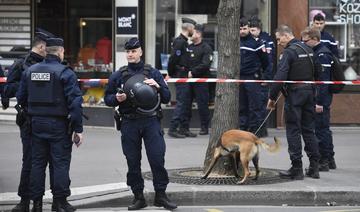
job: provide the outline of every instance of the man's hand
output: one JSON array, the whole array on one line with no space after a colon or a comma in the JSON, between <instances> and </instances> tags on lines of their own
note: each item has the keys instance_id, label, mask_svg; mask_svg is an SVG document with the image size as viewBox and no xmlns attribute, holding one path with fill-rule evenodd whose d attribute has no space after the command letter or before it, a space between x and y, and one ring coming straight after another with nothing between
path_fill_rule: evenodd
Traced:
<instances>
[{"instance_id":1,"label":"man's hand","mask_svg":"<svg viewBox=\"0 0 360 212\"><path fill-rule=\"evenodd\" d=\"M7 98L1 98L2 109L5 110L9 107L9 99Z\"/></svg>"},{"instance_id":2,"label":"man's hand","mask_svg":"<svg viewBox=\"0 0 360 212\"><path fill-rule=\"evenodd\" d=\"M323 106L319 105L318 106L316 103L315 108L316 113L322 113L323 111Z\"/></svg>"},{"instance_id":3,"label":"man's hand","mask_svg":"<svg viewBox=\"0 0 360 212\"><path fill-rule=\"evenodd\" d=\"M82 133L78 133L74 132L73 135L73 136L72 140L74 144L78 147L83 143L83 138Z\"/></svg>"},{"instance_id":4,"label":"man's hand","mask_svg":"<svg viewBox=\"0 0 360 212\"><path fill-rule=\"evenodd\" d=\"M274 110L275 108L275 101L270 99L269 98L267 105L267 109L270 110Z\"/></svg>"},{"instance_id":5,"label":"man's hand","mask_svg":"<svg viewBox=\"0 0 360 212\"><path fill-rule=\"evenodd\" d=\"M117 93L116 96L116 98L119 103L124 102L127 98L126 94L124 93Z\"/></svg>"},{"instance_id":6,"label":"man's hand","mask_svg":"<svg viewBox=\"0 0 360 212\"><path fill-rule=\"evenodd\" d=\"M152 78L150 79L145 79L144 82L145 83L151 86L154 86L158 91L160 89L160 85L153 79Z\"/></svg>"}]
</instances>

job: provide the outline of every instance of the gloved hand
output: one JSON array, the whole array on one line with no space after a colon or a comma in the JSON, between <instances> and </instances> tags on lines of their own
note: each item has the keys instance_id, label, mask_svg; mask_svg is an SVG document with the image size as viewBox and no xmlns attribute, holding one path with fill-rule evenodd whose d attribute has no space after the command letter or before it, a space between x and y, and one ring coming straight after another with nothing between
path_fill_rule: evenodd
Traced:
<instances>
[{"instance_id":1,"label":"gloved hand","mask_svg":"<svg viewBox=\"0 0 360 212\"><path fill-rule=\"evenodd\" d=\"M5 110L9 107L9 98L1 98L2 109Z\"/></svg>"}]
</instances>

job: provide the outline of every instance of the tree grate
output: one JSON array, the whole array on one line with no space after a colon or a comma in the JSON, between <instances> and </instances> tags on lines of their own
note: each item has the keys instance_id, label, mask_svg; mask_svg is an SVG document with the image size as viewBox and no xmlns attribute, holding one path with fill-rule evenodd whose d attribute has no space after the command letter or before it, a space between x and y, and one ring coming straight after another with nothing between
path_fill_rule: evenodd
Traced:
<instances>
[{"instance_id":1,"label":"tree grate","mask_svg":"<svg viewBox=\"0 0 360 212\"><path fill-rule=\"evenodd\" d=\"M237 185L241 178L240 179L233 176L215 176L210 174L207 179L200 179L203 175L203 168L199 167L194 167L192 168L172 169L168 170L169 182L174 183L192 185ZM257 180L253 180L255 175L255 169L251 168L250 167L251 175L243 185L259 185L281 183L290 181L290 179L280 179L278 172L281 170L273 169L261 168L259 176ZM152 180L153 178L151 172L146 172L142 174L146 180Z\"/></svg>"}]
</instances>

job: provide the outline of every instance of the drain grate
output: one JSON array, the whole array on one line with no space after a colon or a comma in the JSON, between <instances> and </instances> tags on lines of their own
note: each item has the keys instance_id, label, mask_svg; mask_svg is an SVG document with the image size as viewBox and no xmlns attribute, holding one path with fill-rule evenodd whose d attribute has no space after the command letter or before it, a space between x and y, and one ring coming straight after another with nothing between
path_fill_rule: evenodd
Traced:
<instances>
[{"instance_id":1,"label":"drain grate","mask_svg":"<svg viewBox=\"0 0 360 212\"><path fill-rule=\"evenodd\" d=\"M173 183L184 184L192 185L190 184L199 185L236 185L239 179L232 176L214 176L210 175L207 179L200 179L203 175L203 168L197 167L192 168L174 169L168 169L169 181ZM281 179L277 173L281 170L261 168L260 174L257 180L253 180L252 181L253 177L249 177L245 185L258 185L279 183L291 181L287 179ZM150 172L143 173L144 178L148 180L152 180L152 173ZM252 176L255 176L255 169L250 168Z\"/></svg>"}]
</instances>

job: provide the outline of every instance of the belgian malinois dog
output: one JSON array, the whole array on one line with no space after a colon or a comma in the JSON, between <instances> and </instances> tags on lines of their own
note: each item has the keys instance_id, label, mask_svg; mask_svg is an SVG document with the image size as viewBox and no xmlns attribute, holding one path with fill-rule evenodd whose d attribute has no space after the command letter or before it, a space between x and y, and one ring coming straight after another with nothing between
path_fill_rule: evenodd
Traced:
<instances>
[{"instance_id":1,"label":"belgian malinois dog","mask_svg":"<svg viewBox=\"0 0 360 212\"><path fill-rule=\"evenodd\" d=\"M274 136L275 143L270 145L266 143L255 135L250 132L239 130L229 130L224 132L221 138L219 145L215 148L211 163L208 169L202 179L206 179L210 173L218 159L223 156L232 155L234 162L234 174L239 179L238 170L237 171L239 159L240 159L243 168L244 176L242 180L237 183L242 184L246 181L248 176L250 176L249 166L249 162L252 160L256 170L255 181L258 177L260 171L258 166L259 154L259 145L263 148L270 152L277 152L280 148L280 143L278 139Z\"/></svg>"}]
</instances>

